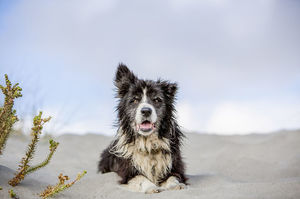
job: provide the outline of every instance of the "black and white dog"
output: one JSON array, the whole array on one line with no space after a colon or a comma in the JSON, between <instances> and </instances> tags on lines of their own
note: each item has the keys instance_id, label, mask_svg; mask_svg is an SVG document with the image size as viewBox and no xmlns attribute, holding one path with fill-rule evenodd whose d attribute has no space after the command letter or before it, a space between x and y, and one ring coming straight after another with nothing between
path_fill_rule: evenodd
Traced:
<instances>
[{"instance_id":1,"label":"black and white dog","mask_svg":"<svg viewBox=\"0 0 300 199\"><path fill-rule=\"evenodd\" d=\"M156 193L164 190L185 188L187 179L184 173L185 166L182 160L180 149L183 136L175 119L174 114L175 110L174 105L175 96L178 84L160 80L155 81L138 79L125 65L120 64L117 70L114 83L117 89L117 96L119 103L117 107L118 117L118 131L116 137L109 147L102 152L98 168L102 173L111 172L116 172L121 178L120 183L132 191L148 193Z\"/></svg>"}]
</instances>

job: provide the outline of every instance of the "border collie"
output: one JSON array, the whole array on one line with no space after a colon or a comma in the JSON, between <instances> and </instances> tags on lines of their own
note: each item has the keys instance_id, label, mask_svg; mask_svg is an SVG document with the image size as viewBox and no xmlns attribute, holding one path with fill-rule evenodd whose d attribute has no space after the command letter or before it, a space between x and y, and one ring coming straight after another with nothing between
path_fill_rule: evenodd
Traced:
<instances>
[{"instance_id":1,"label":"border collie","mask_svg":"<svg viewBox=\"0 0 300 199\"><path fill-rule=\"evenodd\" d=\"M175 96L177 89L177 84L166 81L160 80L155 81L138 79L136 75L131 72L125 64L119 64L116 74L114 82L117 89L117 97L119 101L116 109L118 113L118 118L117 122L118 128L117 135L110 145L102 153L98 168L102 173L115 172L121 177L120 183L128 189L135 192L153 193L157 193L164 190L179 189L185 188L187 179L184 173L185 166L182 160L180 149L183 135L176 121L174 114L175 110L174 106Z\"/></svg>"}]
</instances>

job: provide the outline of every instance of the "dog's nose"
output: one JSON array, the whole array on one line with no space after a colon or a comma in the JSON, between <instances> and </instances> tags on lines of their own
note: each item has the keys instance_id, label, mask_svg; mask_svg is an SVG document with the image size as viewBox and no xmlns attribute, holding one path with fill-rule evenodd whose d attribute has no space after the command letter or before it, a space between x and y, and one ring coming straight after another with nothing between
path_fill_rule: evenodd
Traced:
<instances>
[{"instance_id":1,"label":"dog's nose","mask_svg":"<svg viewBox=\"0 0 300 199\"><path fill-rule=\"evenodd\" d=\"M152 111L151 108L147 107L143 107L141 110L142 115L146 117L151 115Z\"/></svg>"}]
</instances>

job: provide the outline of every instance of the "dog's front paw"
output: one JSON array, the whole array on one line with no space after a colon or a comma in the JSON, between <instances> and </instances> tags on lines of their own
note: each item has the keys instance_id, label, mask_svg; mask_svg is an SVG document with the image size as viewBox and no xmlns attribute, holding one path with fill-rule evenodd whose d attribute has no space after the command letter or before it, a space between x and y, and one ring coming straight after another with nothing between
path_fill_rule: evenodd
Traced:
<instances>
[{"instance_id":1,"label":"dog's front paw","mask_svg":"<svg viewBox=\"0 0 300 199\"><path fill-rule=\"evenodd\" d=\"M169 177L166 181L161 184L161 187L167 190L177 190L186 189L187 187L187 185L183 183L180 183L176 177L174 176L170 176L172 177Z\"/></svg>"},{"instance_id":2,"label":"dog's front paw","mask_svg":"<svg viewBox=\"0 0 300 199\"><path fill-rule=\"evenodd\" d=\"M187 187L188 186L182 183L177 183L179 184L174 184L168 187L168 190L177 190L186 189Z\"/></svg>"},{"instance_id":3,"label":"dog's front paw","mask_svg":"<svg viewBox=\"0 0 300 199\"><path fill-rule=\"evenodd\" d=\"M159 193L163 191L163 189L159 187L155 186L149 188L144 192L147 194Z\"/></svg>"}]
</instances>

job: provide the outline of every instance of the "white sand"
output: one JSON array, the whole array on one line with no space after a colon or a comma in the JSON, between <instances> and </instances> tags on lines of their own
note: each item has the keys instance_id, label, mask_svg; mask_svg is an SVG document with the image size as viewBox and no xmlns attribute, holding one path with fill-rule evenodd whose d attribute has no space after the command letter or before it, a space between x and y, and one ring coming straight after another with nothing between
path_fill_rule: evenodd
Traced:
<instances>
[{"instance_id":1,"label":"white sand","mask_svg":"<svg viewBox=\"0 0 300 199\"><path fill-rule=\"evenodd\" d=\"M88 170L87 175L70 189L59 194L54 198L124 198L128 199L135 198L201 198L205 199L216 198L224 199L228 198L232 199L236 198L241 199L278 198L282 199L289 198L300 199L300 131L274 133L267 135L227 136L188 134L183 149L190 184L188 189L176 191L166 191L157 194L147 195L140 193L135 193L124 190L116 183L120 179L115 173L103 174L97 174L97 164L100 152L108 145L112 138L99 135L88 134L84 136L64 135L56 139L60 144L56 153L48 166L26 177L22 183L13 189L21 199L32 198L38 198L37 193L40 193L48 184L55 184L59 173L67 174L73 180L79 171ZM28 142L22 138L13 136L9 138L4 154L0 159L0 186L4 187L0 192L0 198L8 198L8 188L7 181L12 178L18 163L23 155ZM41 140L34 163L42 160L48 151L48 142Z\"/></svg>"}]
</instances>

